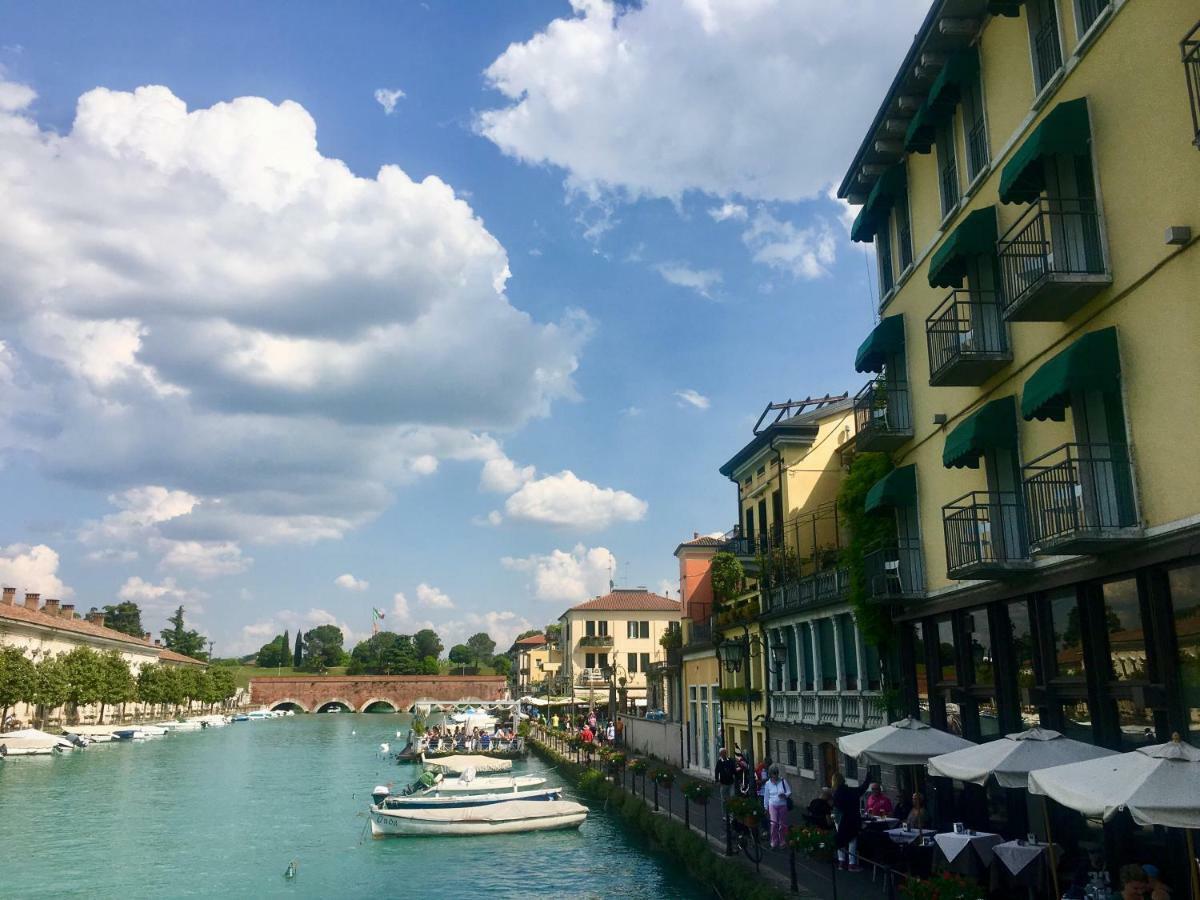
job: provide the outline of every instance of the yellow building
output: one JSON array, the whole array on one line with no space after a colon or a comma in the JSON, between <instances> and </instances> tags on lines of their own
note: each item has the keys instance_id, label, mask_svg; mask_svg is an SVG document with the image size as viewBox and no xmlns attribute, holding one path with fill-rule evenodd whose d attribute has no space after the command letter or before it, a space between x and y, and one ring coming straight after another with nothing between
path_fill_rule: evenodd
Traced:
<instances>
[{"instance_id":1,"label":"yellow building","mask_svg":"<svg viewBox=\"0 0 1200 900\"><path fill-rule=\"evenodd\" d=\"M681 605L681 630L677 669L679 703L674 716L682 723L684 735L683 767L697 776L712 778L718 750L724 743L721 714L719 661L712 638L713 598L711 572L712 557L726 546L725 538L697 534L677 547L674 554L679 562Z\"/></svg>"},{"instance_id":2,"label":"yellow building","mask_svg":"<svg viewBox=\"0 0 1200 900\"><path fill-rule=\"evenodd\" d=\"M509 652L514 661L514 679L518 695L525 695L539 691L553 683L561 664L561 653L549 642L544 634L535 634L515 641Z\"/></svg>"},{"instance_id":3,"label":"yellow building","mask_svg":"<svg viewBox=\"0 0 1200 900\"><path fill-rule=\"evenodd\" d=\"M888 452L897 468L868 494L866 508L895 516L897 536L868 557L869 586L876 598L896 604L908 710L977 741L1039 723L1116 750L1166 740L1177 730L1200 742L1200 649L1195 624L1200 612L1200 486L1190 454L1200 439L1200 146L1180 48L1200 13L1195 3L1116 0L940 0L934 3L840 186L839 195L863 206L851 236L876 244L881 319L859 348L855 367L872 377L855 401L856 450ZM1139 664L1114 666L1114 655Z\"/></svg>"},{"instance_id":4,"label":"yellow building","mask_svg":"<svg viewBox=\"0 0 1200 900\"><path fill-rule=\"evenodd\" d=\"M611 687L618 704L635 711L644 708L647 703L647 679L652 667L665 661L666 652L660 640L669 628L677 628L680 618L680 603L641 588L615 588L605 595L583 602L565 611L561 617L563 649L562 681L571 686L576 700L599 709L608 707Z\"/></svg>"}]
</instances>

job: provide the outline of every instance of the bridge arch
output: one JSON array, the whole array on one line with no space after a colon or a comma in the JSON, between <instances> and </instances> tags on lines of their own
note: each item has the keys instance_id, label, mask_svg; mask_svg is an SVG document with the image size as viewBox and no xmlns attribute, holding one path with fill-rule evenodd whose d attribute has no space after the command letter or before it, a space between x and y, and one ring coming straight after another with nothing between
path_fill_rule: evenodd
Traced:
<instances>
[{"instance_id":1,"label":"bridge arch","mask_svg":"<svg viewBox=\"0 0 1200 900\"><path fill-rule=\"evenodd\" d=\"M362 713L396 713L400 711L393 700L383 697L372 697L362 704L358 711ZM386 709L380 708L371 709L374 707L386 707Z\"/></svg>"},{"instance_id":2,"label":"bridge arch","mask_svg":"<svg viewBox=\"0 0 1200 900\"><path fill-rule=\"evenodd\" d=\"M356 712L356 707L345 699L340 697L335 697L323 701L316 705L314 711L318 713L325 712L331 707L336 706L342 707L342 711L349 712Z\"/></svg>"},{"instance_id":3,"label":"bridge arch","mask_svg":"<svg viewBox=\"0 0 1200 900\"><path fill-rule=\"evenodd\" d=\"M272 711L293 708L299 712L308 713L312 711L299 699L289 697L278 700L272 702L268 708Z\"/></svg>"}]
</instances>

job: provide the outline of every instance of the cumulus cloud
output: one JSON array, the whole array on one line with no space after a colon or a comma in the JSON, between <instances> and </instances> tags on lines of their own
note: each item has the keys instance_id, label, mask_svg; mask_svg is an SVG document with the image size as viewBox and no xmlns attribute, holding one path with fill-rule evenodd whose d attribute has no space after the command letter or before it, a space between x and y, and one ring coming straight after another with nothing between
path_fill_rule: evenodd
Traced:
<instances>
[{"instance_id":1,"label":"cumulus cloud","mask_svg":"<svg viewBox=\"0 0 1200 900\"><path fill-rule=\"evenodd\" d=\"M107 515L96 521L86 523L79 534L80 540L87 545L127 544L155 536L158 532L150 530L153 526L190 513L200 500L186 491L173 490L157 485L144 485L109 495L108 502L118 508L118 512Z\"/></svg>"},{"instance_id":2,"label":"cumulus cloud","mask_svg":"<svg viewBox=\"0 0 1200 900\"><path fill-rule=\"evenodd\" d=\"M711 298L711 290L722 282L722 275L719 270L709 269L696 269L682 263L669 262L657 265L655 269L664 280L673 285L690 289L702 296L707 298Z\"/></svg>"},{"instance_id":3,"label":"cumulus cloud","mask_svg":"<svg viewBox=\"0 0 1200 900\"><path fill-rule=\"evenodd\" d=\"M798 279L810 280L826 276L836 257L836 241L833 231L827 223L819 222L809 227L799 228L790 222L781 220L765 210L759 210L741 236L743 241L752 252L754 261L787 273Z\"/></svg>"},{"instance_id":4,"label":"cumulus cloud","mask_svg":"<svg viewBox=\"0 0 1200 900\"><path fill-rule=\"evenodd\" d=\"M75 591L63 583L58 574L59 554L47 545L12 544L6 547L0 547L0 584L16 588L20 592L28 591L41 594L45 598L71 598Z\"/></svg>"},{"instance_id":5,"label":"cumulus cloud","mask_svg":"<svg viewBox=\"0 0 1200 900\"><path fill-rule=\"evenodd\" d=\"M502 493L511 493L536 476L535 466L520 467L505 455L500 456L486 461L481 472L480 488L486 491Z\"/></svg>"},{"instance_id":6,"label":"cumulus cloud","mask_svg":"<svg viewBox=\"0 0 1200 900\"><path fill-rule=\"evenodd\" d=\"M446 646L464 642L472 635L479 632L485 632L496 642L497 650L501 652L508 649L518 634L534 627L528 619L511 610L492 610L482 613L469 613L460 618L445 621L432 626L437 632Z\"/></svg>"},{"instance_id":7,"label":"cumulus cloud","mask_svg":"<svg viewBox=\"0 0 1200 900\"><path fill-rule=\"evenodd\" d=\"M417 587L416 592L418 604L423 607L443 609L453 609L455 605L449 596L442 591L426 583L420 583Z\"/></svg>"},{"instance_id":8,"label":"cumulus cloud","mask_svg":"<svg viewBox=\"0 0 1200 900\"><path fill-rule=\"evenodd\" d=\"M612 573L616 570L616 557L605 547L590 548L578 544L570 550L555 549L551 553L518 558L504 557L500 562L508 570L527 573L532 577L531 590L537 599L549 602L574 604L607 592Z\"/></svg>"},{"instance_id":9,"label":"cumulus cloud","mask_svg":"<svg viewBox=\"0 0 1200 900\"><path fill-rule=\"evenodd\" d=\"M339 587L345 590L355 592L361 592L366 591L369 587L369 581L356 578L353 574L345 573L334 579L334 584Z\"/></svg>"},{"instance_id":10,"label":"cumulus cloud","mask_svg":"<svg viewBox=\"0 0 1200 900\"><path fill-rule=\"evenodd\" d=\"M736 221L745 221L748 216L748 209L743 205L728 201L719 206L710 208L708 212L712 219L717 222L722 222L731 220Z\"/></svg>"},{"instance_id":11,"label":"cumulus cloud","mask_svg":"<svg viewBox=\"0 0 1200 900\"><path fill-rule=\"evenodd\" d=\"M374 91L374 99L383 107L385 114L390 116L394 111L398 101L406 96L405 92L399 89L379 88Z\"/></svg>"},{"instance_id":12,"label":"cumulus cloud","mask_svg":"<svg viewBox=\"0 0 1200 900\"><path fill-rule=\"evenodd\" d=\"M0 112L15 112L27 108L37 96L35 91L26 85L0 80ZM0 77L4 73L0 71Z\"/></svg>"},{"instance_id":13,"label":"cumulus cloud","mask_svg":"<svg viewBox=\"0 0 1200 900\"><path fill-rule=\"evenodd\" d=\"M572 0L573 16L556 19L527 41L512 44L485 70L488 82L506 97L507 105L481 113L476 128L507 154L532 164L550 164L566 170L572 184L594 189L619 188L630 194L675 198L694 188L714 195L793 201L816 197L841 174L927 7L927 0L749 0L654 0L619 6L611 0ZM831 102L828 85L837 84L837 102Z\"/></svg>"},{"instance_id":14,"label":"cumulus cloud","mask_svg":"<svg viewBox=\"0 0 1200 900\"><path fill-rule=\"evenodd\" d=\"M205 611L201 601L209 596L201 591L180 586L173 578L167 577L157 584L145 580L137 575L128 578L118 591L118 598L123 601L131 601L137 603L143 610L152 614L162 614L168 611L173 611L178 605L185 605L189 614L199 615Z\"/></svg>"},{"instance_id":15,"label":"cumulus cloud","mask_svg":"<svg viewBox=\"0 0 1200 900\"><path fill-rule=\"evenodd\" d=\"M489 431L511 431L574 395L573 374L592 325L582 312L567 312L559 322L541 323L511 305L504 291L509 274L507 253L453 189L434 175L417 181L392 164L365 178L318 150L315 122L301 105L247 96L193 111L161 85L123 92L97 88L81 96L70 130L43 129L26 112L33 92L0 81L0 197L0 306L7 319L0 349L0 450L32 454L51 477L112 492L163 484L195 501L189 512L144 524L126 507L94 526L97 559L135 552L105 529L142 529L164 540L199 541L229 570L238 568L224 542L286 543L336 538L381 514L402 486L435 470L439 460L488 460L498 452Z\"/></svg>"},{"instance_id":16,"label":"cumulus cloud","mask_svg":"<svg viewBox=\"0 0 1200 900\"><path fill-rule=\"evenodd\" d=\"M151 545L160 547L163 551L160 568L187 572L202 578L210 578L241 573L252 565L253 559L243 555L241 548L232 541L162 541Z\"/></svg>"},{"instance_id":17,"label":"cumulus cloud","mask_svg":"<svg viewBox=\"0 0 1200 900\"><path fill-rule=\"evenodd\" d=\"M555 475L548 475L527 483L506 499L505 510L509 518L588 530L602 529L616 522L640 521L649 507L646 502L625 491L601 487L579 478L568 469Z\"/></svg>"},{"instance_id":18,"label":"cumulus cloud","mask_svg":"<svg viewBox=\"0 0 1200 900\"><path fill-rule=\"evenodd\" d=\"M707 410L710 406L711 401L708 397L692 389L684 389L675 392L674 396L677 398L678 405L703 410Z\"/></svg>"}]
</instances>

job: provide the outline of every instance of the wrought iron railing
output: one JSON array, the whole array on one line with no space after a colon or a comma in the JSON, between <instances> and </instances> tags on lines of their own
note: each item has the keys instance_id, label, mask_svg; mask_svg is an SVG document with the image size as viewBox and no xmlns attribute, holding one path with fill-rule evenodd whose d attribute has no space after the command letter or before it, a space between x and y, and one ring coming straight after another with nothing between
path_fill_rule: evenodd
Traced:
<instances>
[{"instance_id":1,"label":"wrought iron railing","mask_svg":"<svg viewBox=\"0 0 1200 900\"><path fill-rule=\"evenodd\" d=\"M688 629L687 638L687 645L711 643L712 639L712 625L710 620L701 622L691 622Z\"/></svg>"},{"instance_id":2,"label":"wrought iron railing","mask_svg":"<svg viewBox=\"0 0 1200 900\"><path fill-rule=\"evenodd\" d=\"M941 195L941 209L943 217L947 216L957 205L960 198L960 192L958 180L957 164L954 152L952 151L946 153L939 170L939 179Z\"/></svg>"},{"instance_id":3,"label":"wrought iron railing","mask_svg":"<svg viewBox=\"0 0 1200 900\"><path fill-rule=\"evenodd\" d=\"M957 362L965 358L998 356L1008 353L1006 330L1000 316L999 298L995 292L985 291L953 290L926 320L926 325L931 381L935 381Z\"/></svg>"},{"instance_id":4,"label":"wrought iron railing","mask_svg":"<svg viewBox=\"0 0 1200 900\"><path fill-rule=\"evenodd\" d=\"M875 435L909 435L912 431L912 422L909 403L909 390L906 382L895 379L885 373L867 383L855 396L854 405L856 432L859 436L860 445L868 438Z\"/></svg>"},{"instance_id":5,"label":"wrought iron railing","mask_svg":"<svg viewBox=\"0 0 1200 900\"><path fill-rule=\"evenodd\" d=\"M578 647L612 647L614 643L614 638L610 635L582 635L578 640Z\"/></svg>"},{"instance_id":6,"label":"wrought iron railing","mask_svg":"<svg viewBox=\"0 0 1200 900\"><path fill-rule=\"evenodd\" d=\"M1036 82L1039 92L1053 78L1062 66L1062 57L1056 17L1051 13L1040 25L1034 37L1033 45ZM1052 5L1048 8L1053 9Z\"/></svg>"},{"instance_id":7,"label":"wrought iron railing","mask_svg":"<svg viewBox=\"0 0 1200 900\"><path fill-rule=\"evenodd\" d=\"M1026 562L1029 557L1023 510L1020 495L1014 492L971 492L947 504L943 509L944 525L948 572L954 577L954 573L982 565L993 565Z\"/></svg>"},{"instance_id":8,"label":"wrought iron railing","mask_svg":"<svg viewBox=\"0 0 1200 900\"><path fill-rule=\"evenodd\" d=\"M1138 524L1133 501L1132 474L1127 446L1120 444L1087 444L1070 443L1061 446L1033 460L1024 467L1024 489L1030 540L1035 549L1064 539L1106 536L1118 531L1136 528Z\"/></svg>"},{"instance_id":9,"label":"wrought iron railing","mask_svg":"<svg viewBox=\"0 0 1200 900\"><path fill-rule=\"evenodd\" d=\"M924 589L923 568L919 541L911 539L887 540L864 554L863 561L869 595L875 599L886 599L890 597L906 597L922 593Z\"/></svg>"},{"instance_id":10,"label":"wrought iron railing","mask_svg":"<svg viewBox=\"0 0 1200 900\"><path fill-rule=\"evenodd\" d=\"M985 169L989 161L989 155L986 137L985 119L981 115L974 123L967 134L967 150L969 177L972 182Z\"/></svg>"},{"instance_id":11,"label":"wrought iron railing","mask_svg":"<svg viewBox=\"0 0 1200 900\"><path fill-rule=\"evenodd\" d=\"M997 252L1001 268L1003 289L1001 297L1002 311L1006 312L1020 305L1045 277L1052 275L1102 275L1107 273L1102 246L1099 217L1095 200L1091 198L1043 198L1030 205L997 243Z\"/></svg>"},{"instance_id":12,"label":"wrought iron railing","mask_svg":"<svg viewBox=\"0 0 1200 900\"><path fill-rule=\"evenodd\" d=\"M1187 83L1192 117L1194 134L1193 143L1200 149L1200 22L1198 22L1181 42L1181 52Z\"/></svg>"},{"instance_id":13,"label":"wrought iron railing","mask_svg":"<svg viewBox=\"0 0 1200 900\"><path fill-rule=\"evenodd\" d=\"M1079 16L1078 31L1080 35L1084 35L1098 19L1103 11L1111 5L1111 0L1078 0L1078 8Z\"/></svg>"},{"instance_id":14,"label":"wrought iron railing","mask_svg":"<svg viewBox=\"0 0 1200 900\"><path fill-rule=\"evenodd\" d=\"M772 612L792 608L801 608L833 602L846 596L849 589L849 570L844 568L832 568L827 570L813 573L772 587L767 593L768 611Z\"/></svg>"},{"instance_id":15,"label":"wrought iron railing","mask_svg":"<svg viewBox=\"0 0 1200 900\"><path fill-rule=\"evenodd\" d=\"M723 536L721 550L743 558L753 557L757 554L759 542L756 535L742 535L740 527L735 527Z\"/></svg>"}]
</instances>

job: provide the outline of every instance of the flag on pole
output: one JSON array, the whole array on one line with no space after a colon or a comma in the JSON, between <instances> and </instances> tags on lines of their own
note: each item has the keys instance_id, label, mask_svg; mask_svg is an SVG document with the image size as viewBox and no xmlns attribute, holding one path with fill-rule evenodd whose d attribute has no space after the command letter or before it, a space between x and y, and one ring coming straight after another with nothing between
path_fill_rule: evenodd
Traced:
<instances>
[{"instance_id":1,"label":"flag on pole","mask_svg":"<svg viewBox=\"0 0 1200 900\"><path fill-rule=\"evenodd\" d=\"M378 625L379 620L385 619L385 614L382 610L372 607L372 633L377 635L379 626Z\"/></svg>"},{"instance_id":2,"label":"flag on pole","mask_svg":"<svg viewBox=\"0 0 1200 900\"><path fill-rule=\"evenodd\" d=\"M373 617L376 619L385 619L385 613L377 608L373 608Z\"/></svg>"}]
</instances>

